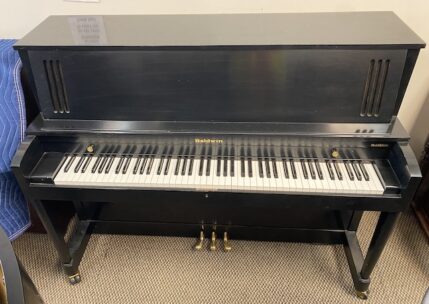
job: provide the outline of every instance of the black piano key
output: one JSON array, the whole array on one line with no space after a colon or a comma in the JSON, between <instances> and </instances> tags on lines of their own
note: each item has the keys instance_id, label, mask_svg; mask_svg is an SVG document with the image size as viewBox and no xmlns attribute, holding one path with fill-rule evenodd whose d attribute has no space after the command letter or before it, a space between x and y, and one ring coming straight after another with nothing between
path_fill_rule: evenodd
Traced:
<instances>
[{"instance_id":1,"label":"black piano key","mask_svg":"<svg viewBox=\"0 0 429 304\"><path fill-rule=\"evenodd\" d=\"M223 175L224 177L228 176L228 157L224 157L224 162L223 171Z\"/></svg>"},{"instance_id":2,"label":"black piano key","mask_svg":"<svg viewBox=\"0 0 429 304\"><path fill-rule=\"evenodd\" d=\"M348 175L351 181L354 181L354 175L352 170L348 161L344 161L344 164Z\"/></svg>"},{"instance_id":3,"label":"black piano key","mask_svg":"<svg viewBox=\"0 0 429 304\"><path fill-rule=\"evenodd\" d=\"M155 157L153 154L152 156L150 156L147 169L146 173L148 176L151 172L153 165Z\"/></svg>"},{"instance_id":4,"label":"black piano key","mask_svg":"<svg viewBox=\"0 0 429 304\"><path fill-rule=\"evenodd\" d=\"M64 169L64 172L67 173L72 165L75 159L76 159L76 155L72 155L69 160L67 164Z\"/></svg>"},{"instance_id":5,"label":"black piano key","mask_svg":"<svg viewBox=\"0 0 429 304\"><path fill-rule=\"evenodd\" d=\"M293 160L292 159L288 162L290 163L291 171L291 172L293 179L297 179L297 175L295 165Z\"/></svg>"},{"instance_id":6,"label":"black piano key","mask_svg":"<svg viewBox=\"0 0 429 304\"><path fill-rule=\"evenodd\" d=\"M165 157L166 156L162 156L160 159L159 165L157 171L157 175L161 175L164 161Z\"/></svg>"},{"instance_id":7,"label":"black piano key","mask_svg":"<svg viewBox=\"0 0 429 304\"><path fill-rule=\"evenodd\" d=\"M362 176L361 172L360 172L358 167L356 163L356 161L351 161L352 166L356 176L357 180L360 181L362 180Z\"/></svg>"},{"instance_id":8,"label":"black piano key","mask_svg":"<svg viewBox=\"0 0 429 304\"><path fill-rule=\"evenodd\" d=\"M361 170L365 180L368 181L370 180L369 174L368 174L364 165L360 160L359 165L359 167Z\"/></svg>"},{"instance_id":9,"label":"black piano key","mask_svg":"<svg viewBox=\"0 0 429 304\"><path fill-rule=\"evenodd\" d=\"M115 170L115 174L119 174L121 170L123 164L125 160L125 156L121 156L117 166Z\"/></svg>"},{"instance_id":10,"label":"black piano key","mask_svg":"<svg viewBox=\"0 0 429 304\"><path fill-rule=\"evenodd\" d=\"M188 176L191 176L193 172L194 156L192 156L189 161L188 174Z\"/></svg>"},{"instance_id":11,"label":"black piano key","mask_svg":"<svg viewBox=\"0 0 429 304\"><path fill-rule=\"evenodd\" d=\"M133 174L137 174L138 170L139 167L142 160L142 156L140 154L137 159L133 169Z\"/></svg>"},{"instance_id":12,"label":"black piano key","mask_svg":"<svg viewBox=\"0 0 429 304\"><path fill-rule=\"evenodd\" d=\"M109 173L114 161L116 157L116 155L111 155L113 156L110 156L108 161L107 164L105 171L106 175L107 174Z\"/></svg>"},{"instance_id":13,"label":"black piano key","mask_svg":"<svg viewBox=\"0 0 429 304\"><path fill-rule=\"evenodd\" d=\"M103 170L108 160L108 156L103 156L103 158L98 169L98 173L102 173Z\"/></svg>"},{"instance_id":14,"label":"black piano key","mask_svg":"<svg viewBox=\"0 0 429 304\"><path fill-rule=\"evenodd\" d=\"M131 156L128 156L126 159L122 172L122 174L126 174L128 170L130 162L131 162L132 158Z\"/></svg>"},{"instance_id":15,"label":"black piano key","mask_svg":"<svg viewBox=\"0 0 429 304\"><path fill-rule=\"evenodd\" d=\"M217 160L217 164L216 175L219 176L221 175L221 162L222 158L220 157L218 157Z\"/></svg>"},{"instance_id":16,"label":"black piano key","mask_svg":"<svg viewBox=\"0 0 429 304\"><path fill-rule=\"evenodd\" d=\"M92 168L91 172L94 173L96 172L99 165L102 159L102 156L100 155L98 155L94 164Z\"/></svg>"},{"instance_id":17,"label":"black piano key","mask_svg":"<svg viewBox=\"0 0 429 304\"><path fill-rule=\"evenodd\" d=\"M181 174L182 176L186 175L187 166L190 153L189 149L191 148L187 147L184 152L184 158L183 158Z\"/></svg>"},{"instance_id":18,"label":"black piano key","mask_svg":"<svg viewBox=\"0 0 429 304\"><path fill-rule=\"evenodd\" d=\"M168 175L170 165L172 157L171 155L167 157L167 159L164 171L164 175Z\"/></svg>"},{"instance_id":19,"label":"black piano key","mask_svg":"<svg viewBox=\"0 0 429 304\"><path fill-rule=\"evenodd\" d=\"M75 168L74 167L74 172L77 173L78 173L78 172L80 169L84 161L88 156L86 155L82 155L82 156L78 162Z\"/></svg>"},{"instance_id":20,"label":"black piano key","mask_svg":"<svg viewBox=\"0 0 429 304\"><path fill-rule=\"evenodd\" d=\"M152 146L150 146L146 148L144 152L143 153L143 148L141 152L143 157L142 159L141 166L139 172L140 175L144 174L146 168L146 164L147 166L151 154L153 150Z\"/></svg>"},{"instance_id":21,"label":"black piano key","mask_svg":"<svg viewBox=\"0 0 429 304\"><path fill-rule=\"evenodd\" d=\"M340 181L343 180L343 177L340 169L338 165L337 161L333 161L334 167L337 174L337 176Z\"/></svg>"},{"instance_id":22,"label":"black piano key","mask_svg":"<svg viewBox=\"0 0 429 304\"><path fill-rule=\"evenodd\" d=\"M210 176L211 172L211 157L209 157L207 158L206 171L206 176Z\"/></svg>"},{"instance_id":23,"label":"black piano key","mask_svg":"<svg viewBox=\"0 0 429 304\"><path fill-rule=\"evenodd\" d=\"M260 178L263 178L264 176L263 172L263 168L262 159L258 158L258 162L259 174Z\"/></svg>"},{"instance_id":24,"label":"black piano key","mask_svg":"<svg viewBox=\"0 0 429 304\"><path fill-rule=\"evenodd\" d=\"M188 176L192 176L193 174L193 168L196 152L196 148L194 145L190 153L189 163L188 172Z\"/></svg>"},{"instance_id":25,"label":"black piano key","mask_svg":"<svg viewBox=\"0 0 429 304\"><path fill-rule=\"evenodd\" d=\"M300 160L302 169L303 175L305 179L308 179L308 174L307 169L305 163L306 162L302 159Z\"/></svg>"},{"instance_id":26,"label":"black piano key","mask_svg":"<svg viewBox=\"0 0 429 304\"><path fill-rule=\"evenodd\" d=\"M137 174L137 173L139 170L140 165L143 159L143 156L145 148L144 145L141 149L140 153L139 153L135 164L133 170L133 174Z\"/></svg>"},{"instance_id":27,"label":"black piano key","mask_svg":"<svg viewBox=\"0 0 429 304\"><path fill-rule=\"evenodd\" d=\"M234 147L232 147L230 153L229 162L230 160L230 176L233 177L235 176L235 151Z\"/></svg>"},{"instance_id":28,"label":"black piano key","mask_svg":"<svg viewBox=\"0 0 429 304\"><path fill-rule=\"evenodd\" d=\"M140 168L139 174L144 174L146 166L146 165L148 162L149 156L147 155L145 156L144 156L142 160L142 164Z\"/></svg>"},{"instance_id":29,"label":"black piano key","mask_svg":"<svg viewBox=\"0 0 429 304\"><path fill-rule=\"evenodd\" d=\"M267 178L271 178L271 174L270 163L268 158L265 158L265 160L266 174Z\"/></svg>"},{"instance_id":30,"label":"black piano key","mask_svg":"<svg viewBox=\"0 0 429 304\"><path fill-rule=\"evenodd\" d=\"M283 165L285 178L289 179L289 172L287 166L287 162L284 158L282 161Z\"/></svg>"},{"instance_id":31,"label":"black piano key","mask_svg":"<svg viewBox=\"0 0 429 304\"><path fill-rule=\"evenodd\" d=\"M121 146L119 145L112 147L113 149L109 152L111 152L110 156L106 157L107 161L105 170L105 174L107 174L109 173L112 166L116 158L118 153L119 153Z\"/></svg>"},{"instance_id":32,"label":"black piano key","mask_svg":"<svg viewBox=\"0 0 429 304\"><path fill-rule=\"evenodd\" d=\"M241 177L245 177L245 161L243 157L241 159Z\"/></svg>"},{"instance_id":33,"label":"black piano key","mask_svg":"<svg viewBox=\"0 0 429 304\"><path fill-rule=\"evenodd\" d=\"M188 158L185 156L183 160L182 165L181 175L184 176L186 173L187 164Z\"/></svg>"},{"instance_id":34,"label":"black piano key","mask_svg":"<svg viewBox=\"0 0 429 304\"><path fill-rule=\"evenodd\" d=\"M315 167L318 175L319 179L322 180L324 179L322 170L321 169L320 165L318 160L314 160Z\"/></svg>"},{"instance_id":35,"label":"black piano key","mask_svg":"<svg viewBox=\"0 0 429 304\"><path fill-rule=\"evenodd\" d=\"M278 178L278 173L276 161L273 157L271 160L272 161L273 173L274 178Z\"/></svg>"},{"instance_id":36,"label":"black piano key","mask_svg":"<svg viewBox=\"0 0 429 304\"><path fill-rule=\"evenodd\" d=\"M180 155L177 159L176 165L174 173L174 175L178 175L180 170L180 166L181 158Z\"/></svg>"},{"instance_id":37,"label":"black piano key","mask_svg":"<svg viewBox=\"0 0 429 304\"><path fill-rule=\"evenodd\" d=\"M137 147L133 145L129 151L128 154L130 156L134 155L137 148Z\"/></svg>"},{"instance_id":38,"label":"black piano key","mask_svg":"<svg viewBox=\"0 0 429 304\"><path fill-rule=\"evenodd\" d=\"M248 163L248 175L251 179L253 176L252 161L252 159L250 158L247 159Z\"/></svg>"},{"instance_id":39,"label":"black piano key","mask_svg":"<svg viewBox=\"0 0 429 304\"><path fill-rule=\"evenodd\" d=\"M316 179L316 174L315 169L314 169L312 160L308 159L307 162L307 166L308 166L311 178L314 180Z\"/></svg>"},{"instance_id":40,"label":"black piano key","mask_svg":"<svg viewBox=\"0 0 429 304\"><path fill-rule=\"evenodd\" d=\"M203 175L204 163L205 158L202 156L201 155L199 167L199 171L198 175L201 176Z\"/></svg>"},{"instance_id":41,"label":"black piano key","mask_svg":"<svg viewBox=\"0 0 429 304\"><path fill-rule=\"evenodd\" d=\"M92 159L92 155L88 155L84 164L83 165L81 172L81 173L85 173Z\"/></svg>"},{"instance_id":42,"label":"black piano key","mask_svg":"<svg viewBox=\"0 0 429 304\"><path fill-rule=\"evenodd\" d=\"M333 170L333 169L329 160L326 160L326 164L330 178L331 180L335 180L335 176Z\"/></svg>"}]
</instances>

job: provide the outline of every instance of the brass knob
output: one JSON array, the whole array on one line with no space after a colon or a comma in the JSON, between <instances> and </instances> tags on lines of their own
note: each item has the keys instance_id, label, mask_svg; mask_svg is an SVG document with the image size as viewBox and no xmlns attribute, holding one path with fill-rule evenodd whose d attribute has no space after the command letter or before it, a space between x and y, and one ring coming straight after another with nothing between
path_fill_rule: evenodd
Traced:
<instances>
[{"instance_id":1,"label":"brass knob","mask_svg":"<svg viewBox=\"0 0 429 304\"><path fill-rule=\"evenodd\" d=\"M204 233L202 230L200 233L199 239L198 239L196 244L194 245L194 249L199 251L200 250L203 248L204 238Z\"/></svg>"},{"instance_id":2,"label":"brass knob","mask_svg":"<svg viewBox=\"0 0 429 304\"><path fill-rule=\"evenodd\" d=\"M335 148L333 148L331 152L331 156L334 158L338 158L339 156L339 151Z\"/></svg>"},{"instance_id":3,"label":"brass knob","mask_svg":"<svg viewBox=\"0 0 429 304\"><path fill-rule=\"evenodd\" d=\"M216 244L216 233L214 230L211 235L211 239L210 248L211 251L215 251L217 249Z\"/></svg>"},{"instance_id":4,"label":"brass knob","mask_svg":"<svg viewBox=\"0 0 429 304\"><path fill-rule=\"evenodd\" d=\"M228 236L227 232L224 232L223 243L224 247L224 251L227 252L231 251L232 247L231 247L229 239L228 241Z\"/></svg>"},{"instance_id":5,"label":"brass knob","mask_svg":"<svg viewBox=\"0 0 429 304\"><path fill-rule=\"evenodd\" d=\"M86 151L89 153L93 153L94 151L94 146L95 145L91 144L87 146Z\"/></svg>"}]
</instances>

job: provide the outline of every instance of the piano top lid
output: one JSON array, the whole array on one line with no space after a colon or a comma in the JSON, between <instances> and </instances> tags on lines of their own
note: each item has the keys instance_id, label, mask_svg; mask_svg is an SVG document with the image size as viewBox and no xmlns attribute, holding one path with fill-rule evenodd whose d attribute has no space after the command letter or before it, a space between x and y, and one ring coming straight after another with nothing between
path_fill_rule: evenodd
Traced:
<instances>
[{"instance_id":1,"label":"piano top lid","mask_svg":"<svg viewBox=\"0 0 429 304\"><path fill-rule=\"evenodd\" d=\"M97 16L50 16L32 31L15 44L15 48L64 47L100 46L115 47L146 47L245 46L257 45L264 46L301 46L326 48L340 46L376 46L394 48L420 48L425 46L424 41L416 34L399 18L392 12L340 12L336 13L305 13L233 14L189 15L119 15Z\"/></svg>"}]
</instances>

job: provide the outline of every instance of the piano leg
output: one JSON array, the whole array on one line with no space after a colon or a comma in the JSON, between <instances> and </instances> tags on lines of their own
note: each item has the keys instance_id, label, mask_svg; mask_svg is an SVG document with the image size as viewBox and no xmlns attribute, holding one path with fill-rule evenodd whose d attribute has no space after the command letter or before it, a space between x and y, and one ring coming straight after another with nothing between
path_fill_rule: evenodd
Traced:
<instances>
[{"instance_id":1,"label":"piano leg","mask_svg":"<svg viewBox=\"0 0 429 304\"><path fill-rule=\"evenodd\" d=\"M364 258L358 241L356 235L356 231L346 231L346 244L344 245L346 256L347 257L353 280L357 296L362 299L367 299L368 295L368 290L370 282L370 276L384 248L396 222L399 216L399 212L391 213L393 212L381 212L372 238L368 250L366 257Z\"/></svg>"},{"instance_id":2,"label":"piano leg","mask_svg":"<svg viewBox=\"0 0 429 304\"><path fill-rule=\"evenodd\" d=\"M54 226L42 202L38 200L33 200L32 203L41 220L41 221L47 232L48 236L54 244L64 268L65 273L68 275L70 284L75 284L80 282L81 278L78 267L86 247L89 240L92 229L92 224L88 221L77 220L76 226L68 245L67 244L64 239L64 235L61 235Z\"/></svg>"}]
</instances>

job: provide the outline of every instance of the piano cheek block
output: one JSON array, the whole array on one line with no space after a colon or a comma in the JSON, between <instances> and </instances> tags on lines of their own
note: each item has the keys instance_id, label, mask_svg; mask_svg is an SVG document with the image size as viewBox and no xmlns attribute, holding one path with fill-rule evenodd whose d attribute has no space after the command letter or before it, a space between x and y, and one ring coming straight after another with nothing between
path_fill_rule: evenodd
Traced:
<instances>
[{"instance_id":1,"label":"piano cheek block","mask_svg":"<svg viewBox=\"0 0 429 304\"><path fill-rule=\"evenodd\" d=\"M42 157L30 175L30 182L35 183L46 183L53 184L55 176L62 164L64 157L64 153L47 152L42 155Z\"/></svg>"},{"instance_id":2,"label":"piano cheek block","mask_svg":"<svg viewBox=\"0 0 429 304\"><path fill-rule=\"evenodd\" d=\"M40 113L27 129L27 138L21 145L13 162L13 171L25 196L35 208L52 240L71 284L80 282L79 265L92 232L190 236L198 238L193 249L230 252L234 240L287 241L344 245L357 297L368 297L370 276L394 226L399 213L408 207L421 176L409 143L409 137L397 115L420 50L425 43L394 14L389 12L352 12L347 13L137 16L106 16L100 17L52 16L15 44L36 93ZM44 205L50 201L59 204L72 201L77 213L76 229L68 244L56 230ZM381 211L367 255L363 256L356 235L364 211ZM100 29L92 42L69 35L74 26ZM162 35L152 35L157 28L163 28Z\"/></svg>"}]
</instances>

